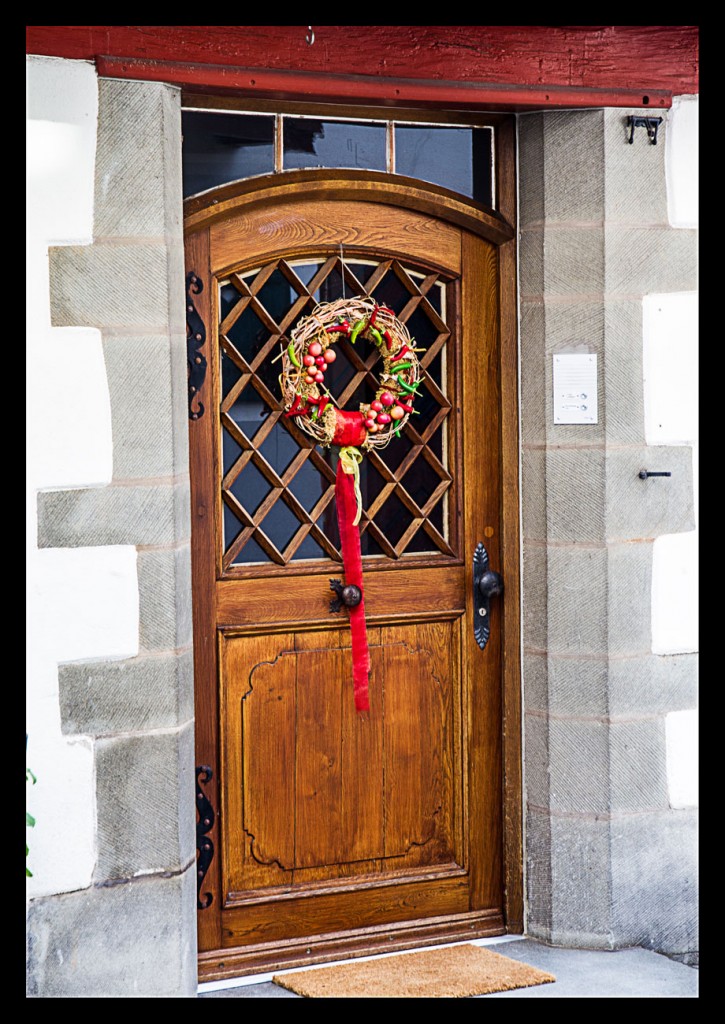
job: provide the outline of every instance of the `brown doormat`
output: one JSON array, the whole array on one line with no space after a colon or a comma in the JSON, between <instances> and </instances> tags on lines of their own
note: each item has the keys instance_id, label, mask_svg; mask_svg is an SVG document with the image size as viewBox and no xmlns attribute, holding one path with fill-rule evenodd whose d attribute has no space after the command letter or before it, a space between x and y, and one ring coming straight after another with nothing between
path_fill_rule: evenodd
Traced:
<instances>
[{"instance_id":1,"label":"brown doormat","mask_svg":"<svg viewBox=\"0 0 725 1024\"><path fill-rule=\"evenodd\" d=\"M374 997L378 998L413 997L468 997L557 981L553 975L478 946L468 944L431 950L274 976L272 980L278 985L305 997Z\"/></svg>"}]
</instances>

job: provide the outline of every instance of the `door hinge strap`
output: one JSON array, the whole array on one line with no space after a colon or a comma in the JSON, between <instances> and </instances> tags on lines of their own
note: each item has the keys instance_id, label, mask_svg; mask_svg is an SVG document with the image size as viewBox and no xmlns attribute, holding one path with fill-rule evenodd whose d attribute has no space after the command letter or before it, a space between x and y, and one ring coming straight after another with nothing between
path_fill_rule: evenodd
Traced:
<instances>
[{"instance_id":1,"label":"door hinge strap","mask_svg":"<svg viewBox=\"0 0 725 1024\"><path fill-rule=\"evenodd\" d=\"M201 788L201 782L208 783L211 779L213 774L212 767L205 765L200 765L195 768L196 780L196 806L199 817L196 827L197 851L197 909L207 909L213 901L213 893L207 892L201 898L201 887L214 855L214 848L212 840L207 834L214 825L215 815L211 804Z\"/></svg>"},{"instance_id":2,"label":"door hinge strap","mask_svg":"<svg viewBox=\"0 0 725 1024\"><path fill-rule=\"evenodd\" d=\"M206 341L206 331L204 323L194 304L193 295L201 293L204 286L202 281L195 272L191 271L186 276L186 315L187 337L188 381L189 418L193 420L199 419L204 414L204 405L197 399L204 382L206 374L207 362L201 351ZM191 407L195 398L199 402L196 411Z\"/></svg>"}]
</instances>

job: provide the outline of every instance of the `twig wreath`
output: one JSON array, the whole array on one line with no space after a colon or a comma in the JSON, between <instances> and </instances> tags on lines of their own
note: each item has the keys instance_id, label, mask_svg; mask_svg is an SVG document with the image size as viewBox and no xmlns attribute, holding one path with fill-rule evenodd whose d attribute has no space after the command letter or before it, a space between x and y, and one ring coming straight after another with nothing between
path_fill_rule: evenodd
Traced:
<instances>
[{"instance_id":1,"label":"twig wreath","mask_svg":"<svg viewBox=\"0 0 725 1024\"><path fill-rule=\"evenodd\" d=\"M293 417L300 428L322 445L339 447L335 492L344 573L347 585L344 589L337 580L330 580L331 588L341 595L350 615L354 697L357 712L366 712L369 707L368 688L370 661L366 630L360 536L358 526L363 511L359 482L359 466L363 458L362 449L382 448L398 435L414 410L413 403L420 390L422 373L415 344L406 327L389 308L372 299L357 296L320 304L293 329L287 349L282 352L282 371L279 377L286 417ZM383 362L374 399L355 410L340 409L325 384L325 373L337 357L335 346L343 337L354 345L362 338L378 347Z\"/></svg>"},{"instance_id":2,"label":"twig wreath","mask_svg":"<svg viewBox=\"0 0 725 1024\"><path fill-rule=\"evenodd\" d=\"M295 327L283 358L280 382L287 417L294 417L299 427L323 445L358 446L364 449L385 447L400 431L414 411L412 404L420 385L421 371L416 349L407 328L389 308L370 299L358 297L320 304ZM375 344L381 352L383 363L374 400L360 405L357 411L340 410L324 383L326 368L338 358L335 346L344 336L354 345L361 337Z\"/></svg>"}]
</instances>

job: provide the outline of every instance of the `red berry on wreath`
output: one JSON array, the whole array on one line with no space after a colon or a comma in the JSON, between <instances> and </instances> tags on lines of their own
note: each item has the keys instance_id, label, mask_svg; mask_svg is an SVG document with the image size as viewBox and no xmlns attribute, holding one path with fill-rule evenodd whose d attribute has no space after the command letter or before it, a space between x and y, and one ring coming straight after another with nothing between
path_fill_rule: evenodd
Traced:
<instances>
[{"instance_id":1,"label":"red berry on wreath","mask_svg":"<svg viewBox=\"0 0 725 1024\"><path fill-rule=\"evenodd\" d=\"M304 366L313 366L315 363L315 357L308 354L303 357L303 362Z\"/></svg>"},{"instance_id":2,"label":"red berry on wreath","mask_svg":"<svg viewBox=\"0 0 725 1024\"><path fill-rule=\"evenodd\" d=\"M365 424L368 429L368 430L372 430L375 426L375 422L376 421L371 418L369 418L365 420Z\"/></svg>"},{"instance_id":3,"label":"red berry on wreath","mask_svg":"<svg viewBox=\"0 0 725 1024\"><path fill-rule=\"evenodd\" d=\"M316 357L314 361L316 365L322 369L327 365L326 361L322 355Z\"/></svg>"},{"instance_id":4,"label":"red berry on wreath","mask_svg":"<svg viewBox=\"0 0 725 1024\"><path fill-rule=\"evenodd\" d=\"M405 414L404 410L398 405L394 405L390 412L390 415L393 420L398 420L402 418Z\"/></svg>"},{"instance_id":5,"label":"red berry on wreath","mask_svg":"<svg viewBox=\"0 0 725 1024\"><path fill-rule=\"evenodd\" d=\"M383 410L383 406L381 402L375 399L371 404L371 409L377 412L381 412Z\"/></svg>"},{"instance_id":6,"label":"red berry on wreath","mask_svg":"<svg viewBox=\"0 0 725 1024\"><path fill-rule=\"evenodd\" d=\"M334 362L337 356L336 352L333 349L329 348L323 352L323 357L326 363L330 363Z\"/></svg>"},{"instance_id":7,"label":"red berry on wreath","mask_svg":"<svg viewBox=\"0 0 725 1024\"><path fill-rule=\"evenodd\" d=\"M391 416L387 413L383 413L385 412L379 414L377 418L377 422L381 424L388 424L391 420Z\"/></svg>"},{"instance_id":8,"label":"red berry on wreath","mask_svg":"<svg viewBox=\"0 0 725 1024\"><path fill-rule=\"evenodd\" d=\"M320 383L324 381L324 375L322 372L318 371L315 375L314 377L314 381L318 383Z\"/></svg>"},{"instance_id":9,"label":"red berry on wreath","mask_svg":"<svg viewBox=\"0 0 725 1024\"><path fill-rule=\"evenodd\" d=\"M313 342L309 347L309 354L316 357L320 355L322 351L322 345L318 342Z\"/></svg>"},{"instance_id":10,"label":"red berry on wreath","mask_svg":"<svg viewBox=\"0 0 725 1024\"><path fill-rule=\"evenodd\" d=\"M385 391L380 396L380 401L384 407L388 407L392 405L394 401L393 395L389 392Z\"/></svg>"}]
</instances>

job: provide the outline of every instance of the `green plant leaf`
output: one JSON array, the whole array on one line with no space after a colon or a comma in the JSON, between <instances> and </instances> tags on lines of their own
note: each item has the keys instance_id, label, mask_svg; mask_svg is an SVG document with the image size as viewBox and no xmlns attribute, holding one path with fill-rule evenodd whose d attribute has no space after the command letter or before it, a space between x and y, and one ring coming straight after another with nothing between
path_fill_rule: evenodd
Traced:
<instances>
[{"instance_id":1,"label":"green plant leaf","mask_svg":"<svg viewBox=\"0 0 725 1024\"><path fill-rule=\"evenodd\" d=\"M36 819L30 814L26 810L26 827L34 827L36 823Z\"/></svg>"},{"instance_id":2,"label":"green plant leaf","mask_svg":"<svg viewBox=\"0 0 725 1024\"><path fill-rule=\"evenodd\" d=\"M26 783L30 777L34 785L37 781L37 779L33 772L28 768L26 768Z\"/></svg>"}]
</instances>

